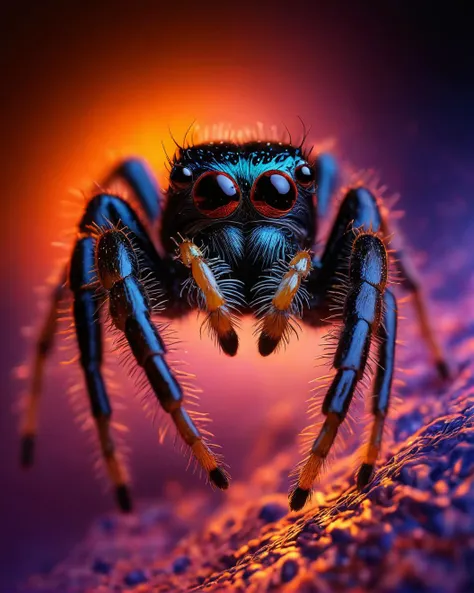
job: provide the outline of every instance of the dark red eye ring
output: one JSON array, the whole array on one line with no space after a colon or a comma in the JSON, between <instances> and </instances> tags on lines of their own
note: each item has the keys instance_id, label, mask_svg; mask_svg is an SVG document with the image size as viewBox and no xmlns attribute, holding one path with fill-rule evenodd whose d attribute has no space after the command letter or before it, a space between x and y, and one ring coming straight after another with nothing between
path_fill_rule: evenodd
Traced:
<instances>
[{"instance_id":1,"label":"dark red eye ring","mask_svg":"<svg viewBox=\"0 0 474 593\"><path fill-rule=\"evenodd\" d=\"M313 167L312 167L306 163L303 163L296 168L294 174L296 182L303 187L307 188L314 184L316 177L316 175Z\"/></svg>"},{"instance_id":2,"label":"dark red eye ring","mask_svg":"<svg viewBox=\"0 0 474 593\"><path fill-rule=\"evenodd\" d=\"M251 190L250 199L253 206L261 215L270 218L279 218L291 211L297 201L298 191L295 183L289 175L279 170L270 170L260 175L255 181Z\"/></svg>"},{"instance_id":3,"label":"dark red eye ring","mask_svg":"<svg viewBox=\"0 0 474 593\"><path fill-rule=\"evenodd\" d=\"M219 171L208 171L199 177L193 187L192 196L194 204L199 211L207 217L215 219L226 218L232 214L240 206L241 194L239 187L233 178L227 174Z\"/></svg>"}]
</instances>

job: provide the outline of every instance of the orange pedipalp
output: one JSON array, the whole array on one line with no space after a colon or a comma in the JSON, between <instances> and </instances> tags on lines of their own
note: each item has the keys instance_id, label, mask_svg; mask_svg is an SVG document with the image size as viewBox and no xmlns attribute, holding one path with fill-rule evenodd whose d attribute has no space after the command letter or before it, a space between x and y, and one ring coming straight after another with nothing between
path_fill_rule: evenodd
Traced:
<instances>
[{"instance_id":1,"label":"orange pedipalp","mask_svg":"<svg viewBox=\"0 0 474 593\"><path fill-rule=\"evenodd\" d=\"M185 239L179 245L180 259L182 263L191 269L193 279L204 299L208 316L206 320L208 328L216 337L218 342L225 353L232 356L237 352L238 340L234 327L234 321L231 308L225 297L211 266L206 260L202 251L192 241Z\"/></svg>"}]
</instances>

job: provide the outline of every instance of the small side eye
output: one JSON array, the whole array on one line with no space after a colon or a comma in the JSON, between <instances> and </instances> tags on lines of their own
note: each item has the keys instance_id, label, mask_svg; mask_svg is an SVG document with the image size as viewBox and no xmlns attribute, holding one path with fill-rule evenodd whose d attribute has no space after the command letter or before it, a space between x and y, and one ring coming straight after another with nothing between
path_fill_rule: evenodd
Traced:
<instances>
[{"instance_id":1,"label":"small side eye","mask_svg":"<svg viewBox=\"0 0 474 593\"><path fill-rule=\"evenodd\" d=\"M286 174L277 170L265 172L258 177L253 186L250 197L252 203L255 209L263 216L273 218L278 218L283 216L291 210L296 202L298 193L294 181Z\"/></svg>"},{"instance_id":2,"label":"small side eye","mask_svg":"<svg viewBox=\"0 0 474 593\"><path fill-rule=\"evenodd\" d=\"M176 188L182 189L188 186L193 181L193 177L191 169L185 166L179 165L175 165L172 170L170 174L170 181Z\"/></svg>"},{"instance_id":3,"label":"small side eye","mask_svg":"<svg viewBox=\"0 0 474 593\"><path fill-rule=\"evenodd\" d=\"M314 183L315 179L315 173L314 169L307 164L302 164L295 169L295 173L294 175L296 180L298 184L304 187L308 187Z\"/></svg>"},{"instance_id":4,"label":"small side eye","mask_svg":"<svg viewBox=\"0 0 474 593\"><path fill-rule=\"evenodd\" d=\"M193 189L193 200L196 207L202 214L211 218L224 218L229 216L236 210L239 205L241 196L239 187L236 183L229 175L216 171L210 171L200 176L196 182Z\"/></svg>"}]
</instances>

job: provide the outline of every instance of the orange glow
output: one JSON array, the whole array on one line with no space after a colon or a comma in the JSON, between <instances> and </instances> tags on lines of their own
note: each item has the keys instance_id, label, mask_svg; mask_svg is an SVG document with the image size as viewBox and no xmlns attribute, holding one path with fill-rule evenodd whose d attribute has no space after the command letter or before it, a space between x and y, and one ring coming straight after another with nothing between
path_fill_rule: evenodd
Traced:
<instances>
[{"instance_id":1,"label":"orange glow","mask_svg":"<svg viewBox=\"0 0 474 593\"><path fill-rule=\"evenodd\" d=\"M317 123L324 112L327 127L330 108L315 108L315 100L305 92L280 92L278 75L271 71L260 72L242 70L237 62L232 72L211 61L206 61L205 47L199 65L187 70L183 64L186 58L178 53L173 56L174 69L168 66L166 53L158 62L143 62L130 79L95 80L87 85L88 73L81 71L77 80L52 79L46 92L55 100L43 101L41 112L25 112L22 124L27 140L27 150L14 190L28 197L23 203L11 200L12 220L22 220L22 225L14 231L20 237L17 267L20 283L25 286L31 283L31 246L34 242L34 259L38 265L33 274L36 282L49 273L52 264L58 257L51 244L62 240L65 231L71 231L84 203L84 197L71 199L70 189L91 195L95 182L100 182L118 159L130 155L140 155L147 159L162 185L166 186L165 153L173 154L175 145L170 133L180 142L194 120L204 128L207 124L215 134L221 122L244 130L260 121L260 129L281 128L281 122L288 123L297 139L302 132L296 114L304 115L308 122ZM279 102L272 100L278 94Z\"/></svg>"}]
</instances>

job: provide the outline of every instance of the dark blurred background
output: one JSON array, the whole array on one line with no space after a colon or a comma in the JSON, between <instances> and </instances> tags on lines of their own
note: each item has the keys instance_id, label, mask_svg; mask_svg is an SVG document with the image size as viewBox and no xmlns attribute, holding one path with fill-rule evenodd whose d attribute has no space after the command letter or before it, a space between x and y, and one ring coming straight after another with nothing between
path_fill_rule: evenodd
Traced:
<instances>
[{"instance_id":1,"label":"dark blurred background","mask_svg":"<svg viewBox=\"0 0 474 593\"><path fill-rule=\"evenodd\" d=\"M203 125L224 121L239 126L261 121L268 125L284 122L297 133L299 115L312 129L312 138L336 137L338 153L359 167L375 167L391 190L402 193L401 204L407 213L402 225L412 244L432 258L445 249L454 248L474 215L474 42L467 13L454 1L434 10L432 2L330 3L296 2L249 7L243 2L212 4L172 4L129 2L71 2L3 3L1 10L2 139L1 212L1 353L0 450L2 454L0 524L0 585L5 591L31 573L51 568L83 535L95 515L113 508L110 496L101 494L100 484L94 479L85 439L76 426L65 394L68 370L60 366L61 352L53 359L43 401L37 466L26 476L18 469L17 422L11 407L23 387L12 370L28 356L30 344L20 329L39 320L35 287L44 283L58 259L58 249L52 245L68 228L62 203L71 187L87 189L118 156L133 153L145 155L163 179L162 138L171 150L168 124L179 139L194 118ZM304 415L307 381L311 377L315 352L309 342L292 344L287 358L258 362L251 334L244 338L241 355L231 362L221 357L207 341L199 342L196 322L179 326L189 343L190 359L206 392L206 407L215 419L215 430L237 477L244 477L245 463L276 395L299 390L298 423ZM153 428L124 384L130 404L126 423L131 424L132 464L137 496L160 498L173 481L202 486L191 474L184 474L184 461L169 444L159 449ZM73 219L81 209L77 199L71 213Z\"/></svg>"}]
</instances>

